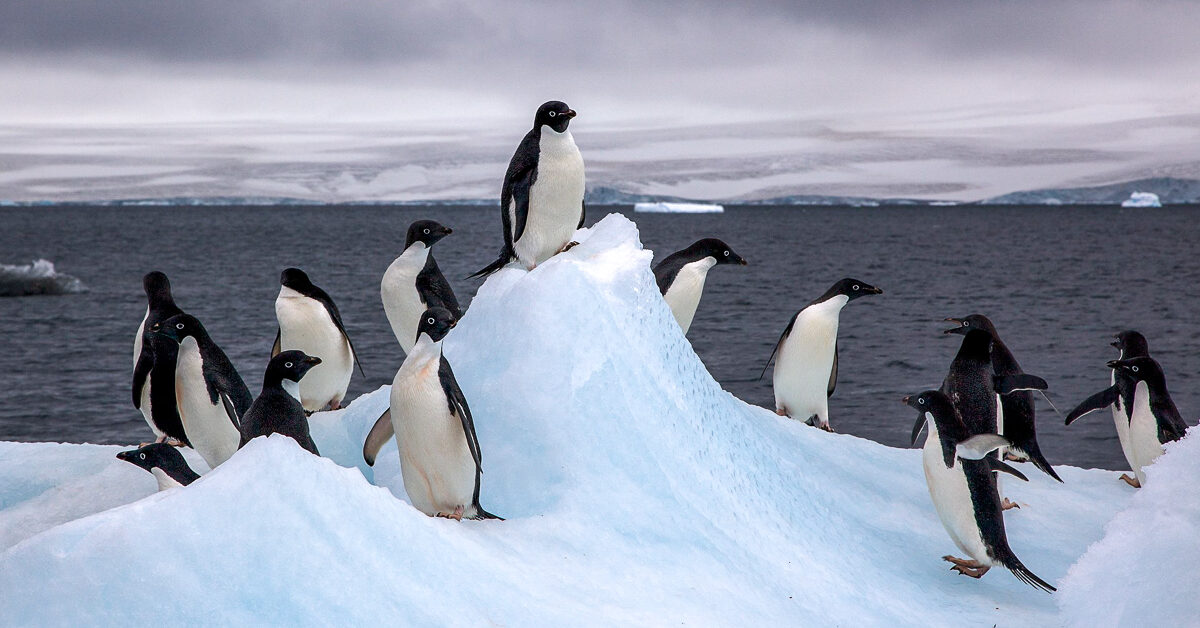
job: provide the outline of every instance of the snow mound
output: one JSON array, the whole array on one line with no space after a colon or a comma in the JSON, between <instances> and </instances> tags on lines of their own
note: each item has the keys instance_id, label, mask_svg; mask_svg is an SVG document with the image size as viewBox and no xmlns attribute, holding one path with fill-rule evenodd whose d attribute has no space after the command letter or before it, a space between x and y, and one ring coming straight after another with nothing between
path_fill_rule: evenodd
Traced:
<instances>
[{"instance_id":1,"label":"snow mound","mask_svg":"<svg viewBox=\"0 0 1200 628\"><path fill-rule=\"evenodd\" d=\"M724 210L724 206L713 204L683 203L669 202L640 202L634 204L634 211L638 213L722 213Z\"/></svg>"},{"instance_id":2,"label":"snow mound","mask_svg":"<svg viewBox=\"0 0 1200 628\"><path fill-rule=\"evenodd\" d=\"M406 504L394 443L384 448L374 469L361 462L362 439L388 402L387 386L359 398L342 411L314 415L311 429L325 459L309 455L285 437L258 439L189 487L156 493L152 476L113 458L115 447L0 444L0 527L9 546L0 553L0 615L9 624L128 624L163 620L184 624L619 625L1061 625L1065 620L1053 597L1023 584L999 568L978 581L954 575L940 557L955 550L930 505L918 451L895 449L843 434L828 434L739 401L712 380L660 297L634 225L618 214L574 235L581 244L528 272L509 267L488 278L445 347L474 413L483 456L482 504L508 521L457 522L426 517ZM1024 506L1006 516L1010 544L1028 567L1053 584L1059 582L1134 492L1109 472L1059 467L1065 486L1029 470L1030 483L1005 482L1006 494ZM879 411L895 415L897 430L908 431L914 417L899 401ZM1169 491L1172 484L1156 476L1150 490ZM1080 585L1073 600L1091 597Z\"/></svg>"},{"instance_id":3,"label":"snow mound","mask_svg":"<svg viewBox=\"0 0 1200 628\"><path fill-rule=\"evenodd\" d=\"M1154 208L1163 207L1157 194L1148 192L1140 192L1134 191L1129 198L1121 203L1121 207L1132 208Z\"/></svg>"},{"instance_id":4,"label":"snow mound","mask_svg":"<svg viewBox=\"0 0 1200 628\"><path fill-rule=\"evenodd\" d=\"M48 260L38 259L27 265L12 265L0 264L0 297L44 295L60 295L84 292L84 286L80 280L72 276L58 273L55 269L54 264Z\"/></svg>"}]
</instances>

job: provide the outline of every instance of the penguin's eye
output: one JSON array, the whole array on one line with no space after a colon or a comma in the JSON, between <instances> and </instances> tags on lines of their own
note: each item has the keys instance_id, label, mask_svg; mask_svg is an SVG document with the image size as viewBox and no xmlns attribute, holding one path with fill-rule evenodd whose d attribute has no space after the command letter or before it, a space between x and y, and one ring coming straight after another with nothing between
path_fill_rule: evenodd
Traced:
<instances>
[{"instance_id":1,"label":"penguin's eye","mask_svg":"<svg viewBox=\"0 0 1200 628\"><path fill-rule=\"evenodd\" d=\"M548 114L550 118L556 117L557 113L554 111L550 111Z\"/></svg>"},{"instance_id":2,"label":"penguin's eye","mask_svg":"<svg viewBox=\"0 0 1200 628\"><path fill-rule=\"evenodd\" d=\"M968 321L963 321L962 326L964 327L968 327L970 326L970 322Z\"/></svg>"},{"instance_id":3,"label":"penguin's eye","mask_svg":"<svg viewBox=\"0 0 1200 628\"><path fill-rule=\"evenodd\" d=\"M285 365L286 368L291 368L293 367L293 363L291 362L286 362Z\"/></svg>"},{"instance_id":4,"label":"penguin's eye","mask_svg":"<svg viewBox=\"0 0 1200 628\"><path fill-rule=\"evenodd\" d=\"M852 288L855 292L856 291L860 290L860 286L856 284L852 286Z\"/></svg>"},{"instance_id":5,"label":"penguin's eye","mask_svg":"<svg viewBox=\"0 0 1200 628\"><path fill-rule=\"evenodd\" d=\"M1139 370L1137 366L1132 366L1131 369L1131 371L1135 373Z\"/></svg>"},{"instance_id":6,"label":"penguin's eye","mask_svg":"<svg viewBox=\"0 0 1200 628\"><path fill-rule=\"evenodd\" d=\"M923 405L925 404L925 400L923 398L919 398L918 401L919 404Z\"/></svg>"},{"instance_id":7,"label":"penguin's eye","mask_svg":"<svg viewBox=\"0 0 1200 628\"><path fill-rule=\"evenodd\" d=\"M730 251L726 250L725 252L724 250L724 256L728 256L730 255Z\"/></svg>"},{"instance_id":8,"label":"penguin's eye","mask_svg":"<svg viewBox=\"0 0 1200 628\"><path fill-rule=\"evenodd\" d=\"M427 319L427 323L429 324L433 324L435 323L435 319L431 317Z\"/></svg>"},{"instance_id":9,"label":"penguin's eye","mask_svg":"<svg viewBox=\"0 0 1200 628\"><path fill-rule=\"evenodd\" d=\"M428 234L430 233L430 229L427 228L423 230L424 234Z\"/></svg>"},{"instance_id":10,"label":"penguin's eye","mask_svg":"<svg viewBox=\"0 0 1200 628\"><path fill-rule=\"evenodd\" d=\"M179 330L183 330L185 326L183 323L177 323L176 328Z\"/></svg>"},{"instance_id":11,"label":"penguin's eye","mask_svg":"<svg viewBox=\"0 0 1200 628\"><path fill-rule=\"evenodd\" d=\"M144 460L146 457L145 453L140 453L142 454L139 454L140 459Z\"/></svg>"}]
</instances>

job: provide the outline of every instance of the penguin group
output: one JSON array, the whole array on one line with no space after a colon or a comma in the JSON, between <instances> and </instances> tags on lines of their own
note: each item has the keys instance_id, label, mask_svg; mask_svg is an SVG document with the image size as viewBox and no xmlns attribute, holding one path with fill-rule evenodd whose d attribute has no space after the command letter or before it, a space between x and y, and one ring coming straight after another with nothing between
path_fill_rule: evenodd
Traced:
<instances>
[{"instance_id":1,"label":"penguin group","mask_svg":"<svg viewBox=\"0 0 1200 628\"><path fill-rule=\"evenodd\" d=\"M152 472L161 490L186 486L198 478L176 448L191 447L214 469L256 437L281 433L315 456L320 454L308 427L312 413L340 409L359 359L333 298L298 267L283 269L274 308L278 325L259 394L253 397L237 371L202 323L176 305L167 276L155 270L143 279L148 308L134 339L133 401L157 438L117 457ZM1005 511L1020 506L1003 496L999 474L1028 479L1008 462L1028 462L1056 481L1063 482L1041 451L1036 438L1034 395L1049 388L1045 380L1024 371L986 315L945 319L954 325L944 333L963 337L941 386L902 398L918 415L911 434L913 444L927 431L921 460L934 508L952 542L967 557L943 556L958 573L979 579L993 566L1003 566L1022 581L1048 592L1056 589L1024 566L1010 547L1004 528ZM433 247L453 231L433 220L416 220L408 228L402 249L381 276L380 295L387 320L405 358L393 378L388 406L364 438L362 456L372 466L382 448L396 436L403 486L413 507L430 516L453 519L502 519L481 506L482 450L468 402L442 347L465 312L433 256ZM483 278L509 266L531 271L556 254L570 250L586 216L584 162L568 127L577 113L563 102L550 101L537 108L533 126L518 144L505 173L500 198L502 242L497 259L470 276ZM759 377L773 364L774 411L779 415L833 433L829 403L837 385L839 371L838 328L842 310L852 301L884 290L847 276L790 316ZM1089 412L1110 407L1121 445L1134 475L1122 478L1136 488L1146 483L1145 469L1163 452L1163 444L1181 438L1187 428L1169 395L1161 366L1149 356L1146 339L1133 330L1117 334L1118 359L1108 363L1111 385L1081 403L1065 417L1068 425ZM699 307L708 272L718 265L745 266L749 262L721 239L705 238L663 258L652 269L656 287L685 337Z\"/></svg>"}]
</instances>

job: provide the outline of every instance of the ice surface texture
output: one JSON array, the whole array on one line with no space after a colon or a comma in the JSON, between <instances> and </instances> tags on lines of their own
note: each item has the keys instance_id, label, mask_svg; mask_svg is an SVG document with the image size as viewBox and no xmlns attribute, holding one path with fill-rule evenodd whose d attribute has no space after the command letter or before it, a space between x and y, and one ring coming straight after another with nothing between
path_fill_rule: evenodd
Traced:
<instances>
[{"instance_id":1,"label":"ice surface texture","mask_svg":"<svg viewBox=\"0 0 1200 628\"><path fill-rule=\"evenodd\" d=\"M313 436L326 458L312 457L284 436L257 440L191 486L156 494L152 476L114 458L117 447L0 443L0 617L10 624L130 624L153 622L217 624L586 625L1060 625L1077 617L1108 619L1129 596L1149 606L1161 564L1194 565L1196 533L1178 537L1188 553L1160 548L1141 532L1163 507L1182 508L1177 490L1186 488L1194 526L1196 493L1183 483L1197 471L1193 438L1171 448L1146 493L1104 530L1135 493L1111 472L1059 467L1065 486L1034 472L1029 483L1005 481L1005 491L1024 507L1006 515L1010 544L1030 569L1063 589L1058 597L1041 593L997 568L978 581L953 574L939 557L955 550L933 511L917 450L894 449L847 435L826 433L741 402L718 387L686 341L656 287L634 224L617 214L575 235L582 244L529 272L508 268L490 277L445 345L474 414L483 457L482 503L508 521L457 522L427 517L405 503L394 443L384 448L374 470L361 462L361 441L389 399L386 387L359 398L344 410L313 415ZM1170 601L1172 617L1196 618L1197 597L1179 594ZM915 417L899 400L878 410L895 416L897 430L908 431ZM1068 569L1097 540L1092 552L1064 579Z\"/></svg>"}]
</instances>

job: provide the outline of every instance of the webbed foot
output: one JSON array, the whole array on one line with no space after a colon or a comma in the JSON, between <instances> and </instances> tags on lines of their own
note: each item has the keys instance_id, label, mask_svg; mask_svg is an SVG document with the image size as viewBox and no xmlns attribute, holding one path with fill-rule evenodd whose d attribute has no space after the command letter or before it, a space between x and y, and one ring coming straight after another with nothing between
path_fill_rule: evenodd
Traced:
<instances>
[{"instance_id":1,"label":"webbed foot","mask_svg":"<svg viewBox=\"0 0 1200 628\"><path fill-rule=\"evenodd\" d=\"M1132 487L1137 488L1141 488L1140 481L1135 477L1131 476L1128 474L1122 474L1119 479L1127 483Z\"/></svg>"},{"instance_id":2,"label":"webbed foot","mask_svg":"<svg viewBox=\"0 0 1200 628\"><path fill-rule=\"evenodd\" d=\"M1019 509L1022 507L1017 503L1012 501L1006 497L1002 501L1002 510L1006 511L1012 509Z\"/></svg>"}]
</instances>

